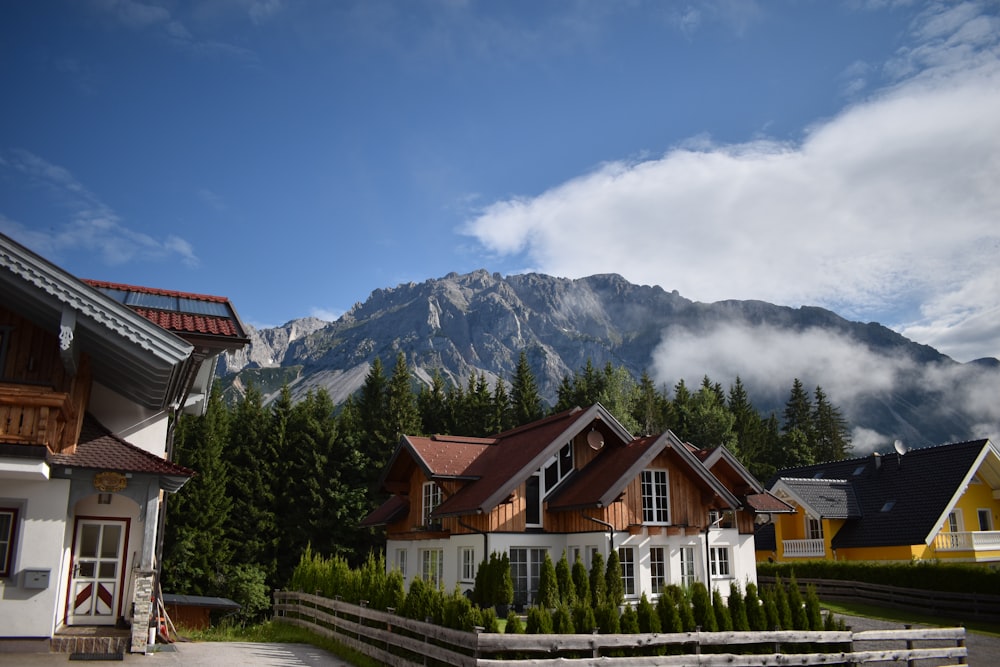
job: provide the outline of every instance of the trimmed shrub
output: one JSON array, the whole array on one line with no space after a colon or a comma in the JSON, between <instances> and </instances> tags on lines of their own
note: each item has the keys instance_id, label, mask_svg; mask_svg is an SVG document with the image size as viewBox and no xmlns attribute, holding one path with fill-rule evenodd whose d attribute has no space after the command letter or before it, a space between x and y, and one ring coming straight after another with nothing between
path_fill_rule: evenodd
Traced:
<instances>
[{"instance_id":1,"label":"trimmed shrub","mask_svg":"<svg viewBox=\"0 0 1000 667\"><path fill-rule=\"evenodd\" d=\"M664 591L659 598L656 606L657 614L660 620L661 631L667 633L679 633L684 631L682 622L677 610L677 607L673 597L669 592Z\"/></svg>"},{"instance_id":2,"label":"trimmed shrub","mask_svg":"<svg viewBox=\"0 0 1000 667\"><path fill-rule=\"evenodd\" d=\"M691 587L691 601L695 624L705 632L714 632L718 631L718 627L713 608L706 586L701 581L695 581Z\"/></svg>"},{"instance_id":3,"label":"trimmed shrub","mask_svg":"<svg viewBox=\"0 0 1000 667\"><path fill-rule=\"evenodd\" d=\"M732 629L736 631L749 631L750 629L745 599L739 587L735 582L731 582L730 587L730 592L728 600L728 608L732 623Z\"/></svg>"},{"instance_id":4,"label":"trimmed shrub","mask_svg":"<svg viewBox=\"0 0 1000 667\"><path fill-rule=\"evenodd\" d=\"M593 610L589 605L579 600L572 610L574 627L577 633L591 633L597 628L597 624Z\"/></svg>"},{"instance_id":5,"label":"trimmed shrub","mask_svg":"<svg viewBox=\"0 0 1000 667\"><path fill-rule=\"evenodd\" d=\"M758 594L758 588L754 583L748 582L746 586L746 593L744 599L744 605L749 628L752 631L764 631L769 629L762 602Z\"/></svg>"},{"instance_id":6,"label":"trimmed shrub","mask_svg":"<svg viewBox=\"0 0 1000 667\"><path fill-rule=\"evenodd\" d=\"M717 625L718 631L733 631L733 626L732 618L730 614L729 608L723 600L719 589L714 589L712 597L712 605Z\"/></svg>"},{"instance_id":7,"label":"trimmed shrub","mask_svg":"<svg viewBox=\"0 0 1000 667\"><path fill-rule=\"evenodd\" d=\"M592 603L590 591L590 580L582 559L577 558L573 564L571 574L574 586L576 600L590 606Z\"/></svg>"},{"instance_id":8,"label":"trimmed shrub","mask_svg":"<svg viewBox=\"0 0 1000 667\"><path fill-rule=\"evenodd\" d=\"M556 579L558 586L559 598L560 602L570 607L575 603L576 597L576 592L571 570L565 551L563 551L562 555L555 568Z\"/></svg>"},{"instance_id":9,"label":"trimmed shrub","mask_svg":"<svg viewBox=\"0 0 1000 667\"><path fill-rule=\"evenodd\" d=\"M624 634L637 634L640 632L640 628L637 614L634 608L631 604L626 604L620 618L620 631Z\"/></svg>"},{"instance_id":10,"label":"trimmed shrub","mask_svg":"<svg viewBox=\"0 0 1000 667\"><path fill-rule=\"evenodd\" d=\"M656 610L649 601L644 592L641 597L636 610L639 626L639 631L643 633L657 633L661 632L661 625L659 616Z\"/></svg>"},{"instance_id":11,"label":"trimmed shrub","mask_svg":"<svg viewBox=\"0 0 1000 667\"><path fill-rule=\"evenodd\" d=\"M552 614L552 625L554 633L563 634L573 634L576 632L570 608L566 603L560 603Z\"/></svg>"},{"instance_id":12,"label":"trimmed shrub","mask_svg":"<svg viewBox=\"0 0 1000 667\"><path fill-rule=\"evenodd\" d=\"M507 615L505 630L505 634L520 634L524 633L524 628L520 616L512 610Z\"/></svg>"},{"instance_id":13,"label":"trimmed shrub","mask_svg":"<svg viewBox=\"0 0 1000 667\"><path fill-rule=\"evenodd\" d=\"M528 609L525 631L528 634L553 634L553 619L547 608L539 606L533 606Z\"/></svg>"}]
</instances>

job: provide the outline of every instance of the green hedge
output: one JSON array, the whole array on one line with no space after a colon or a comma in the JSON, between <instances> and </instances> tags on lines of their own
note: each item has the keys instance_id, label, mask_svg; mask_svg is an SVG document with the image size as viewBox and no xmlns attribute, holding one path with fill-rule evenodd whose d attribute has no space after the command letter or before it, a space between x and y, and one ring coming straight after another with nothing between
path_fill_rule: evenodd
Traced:
<instances>
[{"instance_id":1,"label":"green hedge","mask_svg":"<svg viewBox=\"0 0 1000 667\"><path fill-rule=\"evenodd\" d=\"M965 564L947 564L934 561L914 561L910 563L887 563L852 561L822 561L816 560L797 563L757 563L758 576L790 578L793 574L800 579L829 579L855 581L914 589L966 593L1000 592L1000 570L983 565Z\"/></svg>"}]
</instances>

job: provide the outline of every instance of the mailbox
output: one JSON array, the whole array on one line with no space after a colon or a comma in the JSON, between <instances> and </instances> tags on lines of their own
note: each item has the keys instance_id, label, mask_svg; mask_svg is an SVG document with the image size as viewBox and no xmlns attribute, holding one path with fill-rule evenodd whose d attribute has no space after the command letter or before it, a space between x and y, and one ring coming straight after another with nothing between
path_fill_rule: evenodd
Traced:
<instances>
[{"instance_id":1,"label":"mailbox","mask_svg":"<svg viewBox=\"0 0 1000 667\"><path fill-rule=\"evenodd\" d=\"M49 587L50 569L25 569L23 587L27 589L45 589Z\"/></svg>"}]
</instances>

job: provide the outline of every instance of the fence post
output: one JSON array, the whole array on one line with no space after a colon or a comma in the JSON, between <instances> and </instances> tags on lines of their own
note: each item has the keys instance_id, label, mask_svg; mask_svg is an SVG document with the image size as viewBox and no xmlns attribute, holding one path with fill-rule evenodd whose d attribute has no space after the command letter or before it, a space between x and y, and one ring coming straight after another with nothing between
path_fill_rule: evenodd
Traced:
<instances>
[{"instance_id":1,"label":"fence post","mask_svg":"<svg viewBox=\"0 0 1000 667\"><path fill-rule=\"evenodd\" d=\"M956 640L956 646L962 648L960 647L965 647L965 632L962 637ZM959 658L958 664L968 664L965 656Z\"/></svg>"},{"instance_id":2,"label":"fence post","mask_svg":"<svg viewBox=\"0 0 1000 667\"><path fill-rule=\"evenodd\" d=\"M909 655L911 650L913 649L913 641L909 637L906 641L906 647ZM915 667L915 660L909 658L907 662L907 667ZM904 624L904 629L908 630L912 629L912 624Z\"/></svg>"}]
</instances>

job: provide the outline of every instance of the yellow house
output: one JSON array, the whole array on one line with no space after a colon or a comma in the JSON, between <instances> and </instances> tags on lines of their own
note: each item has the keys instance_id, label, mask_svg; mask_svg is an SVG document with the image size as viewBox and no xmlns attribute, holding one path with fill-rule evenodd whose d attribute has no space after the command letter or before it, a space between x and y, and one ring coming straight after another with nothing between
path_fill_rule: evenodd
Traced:
<instances>
[{"instance_id":1,"label":"yellow house","mask_svg":"<svg viewBox=\"0 0 1000 667\"><path fill-rule=\"evenodd\" d=\"M985 439L912 450L903 454L877 455L778 471L768 490L795 508L795 514L775 515L773 523L759 527L755 537L757 561L793 562L799 559L850 560L907 562L917 558L957 562L1000 563L1000 470L1000 452L991 441Z\"/></svg>"}]
</instances>

